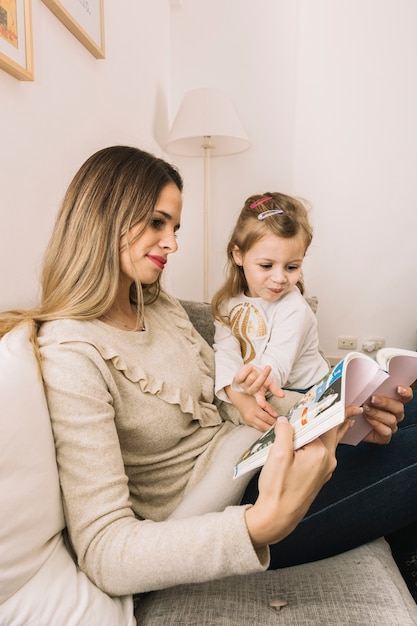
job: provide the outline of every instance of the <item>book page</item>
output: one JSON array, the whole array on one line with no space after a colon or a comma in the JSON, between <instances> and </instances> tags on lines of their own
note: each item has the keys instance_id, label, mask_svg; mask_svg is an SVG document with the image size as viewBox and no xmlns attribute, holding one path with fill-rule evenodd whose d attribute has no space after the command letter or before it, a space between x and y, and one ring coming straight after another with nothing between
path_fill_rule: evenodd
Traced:
<instances>
[{"instance_id":1,"label":"book page","mask_svg":"<svg viewBox=\"0 0 417 626\"><path fill-rule=\"evenodd\" d=\"M365 355L361 355L362 358L357 358L351 361L348 365L348 373L346 383L345 406L362 406L369 398L380 384L388 378L388 373L381 369L376 362ZM354 417L355 421L354 427L347 432L341 441L341 443L353 445L357 445L372 429L368 422L361 414Z\"/></svg>"},{"instance_id":2,"label":"book page","mask_svg":"<svg viewBox=\"0 0 417 626\"><path fill-rule=\"evenodd\" d=\"M373 393L377 395L383 395L394 398L397 397L396 392L396 388L400 385L411 385L417 378L417 352L413 352L404 350L395 350L388 348L380 351L383 354L378 358L382 359L384 351L394 354L388 357L387 366L389 373L389 379L382 383Z\"/></svg>"},{"instance_id":3,"label":"book page","mask_svg":"<svg viewBox=\"0 0 417 626\"><path fill-rule=\"evenodd\" d=\"M296 449L311 441L324 432L333 424L341 423L344 418L344 409L342 385L342 378L344 366L343 360L327 375L318 383L308 391L298 403L292 408L288 414L289 420L294 429L294 448Z\"/></svg>"},{"instance_id":4,"label":"book page","mask_svg":"<svg viewBox=\"0 0 417 626\"><path fill-rule=\"evenodd\" d=\"M388 373L380 368L376 362L365 355L356 358L348 363L346 368L347 374L346 378L345 399L345 406L361 406L370 396L379 385L389 377Z\"/></svg>"},{"instance_id":5,"label":"book page","mask_svg":"<svg viewBox=\"0 0 417 626\"><path fill-rule=\"evenodd\" d=\"M411 385L417 377L417 352L399 349L385 348L378 352L375 361L363 354L364 359L356 359L349 364L349 374L348 379L349 391L346 391L346 406L353 405L361 406L369 400L371 395L379 395L393 398L397 398L396 389L399 385ZM358 415L355 419L355 426L347 432L341 443L357 445L372 429L364 417ZM367 385L363 383L371 374L371 369L376 370L371 382Z\"/></svg>"}]
</instances>

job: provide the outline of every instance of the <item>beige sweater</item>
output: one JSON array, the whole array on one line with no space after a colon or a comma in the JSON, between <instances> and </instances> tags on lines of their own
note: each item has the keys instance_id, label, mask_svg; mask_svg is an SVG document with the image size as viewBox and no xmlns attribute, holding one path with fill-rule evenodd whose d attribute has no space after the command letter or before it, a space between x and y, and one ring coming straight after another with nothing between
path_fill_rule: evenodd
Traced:
<instances>
[{"instance_id":1,"label":"beige sweater","mask_svg":"<svg viewBox=\"0 0 417 626\"><path fill-rule=\"evenodd\" d=\"M133 333L116 329L98 320L88 321L61 320L44 324L39 335L43 372L55 441L67 526L81 567L97 585L110 594L121 595L140 592L182 583L262 570L268 564L268 551L254 552L243 518L245 507L230 507L223 512L182 520L163 521L204 474L221 442L234 427L232 421L223 421L213 401L214 354L212 350L194 329L180 304L163 294L157 302L146 307L146 331ZM228 417L238 423L229 406Z\"/></svg>"}]
</instances>

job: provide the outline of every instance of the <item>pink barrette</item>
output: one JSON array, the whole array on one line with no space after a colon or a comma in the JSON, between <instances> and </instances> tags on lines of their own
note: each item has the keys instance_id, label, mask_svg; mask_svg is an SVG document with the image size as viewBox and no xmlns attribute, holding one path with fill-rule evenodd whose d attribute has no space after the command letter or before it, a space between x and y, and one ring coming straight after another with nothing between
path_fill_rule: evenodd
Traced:
<instances>
[{"instance_id":1,"label":"pink barrette","mask_svg":"<svg viewBox=\"0 0 417 626\"><path fill-rule=\"evenodd\" d=\"M267 197L265 197L253 202L249 205L251 209L253 209L262 204L273 198L269 196Z\"/></svg>"}]
</instances>

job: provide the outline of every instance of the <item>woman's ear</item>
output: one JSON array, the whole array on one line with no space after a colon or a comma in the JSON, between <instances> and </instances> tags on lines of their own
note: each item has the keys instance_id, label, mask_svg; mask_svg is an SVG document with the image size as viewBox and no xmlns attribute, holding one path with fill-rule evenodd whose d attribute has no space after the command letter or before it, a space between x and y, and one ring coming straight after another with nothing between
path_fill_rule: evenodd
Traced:
<instances>
[{"instance_id":1,"label":"woman's ear","mask_svg":"<svg viewBox=\"0 0 417 626\"><path fill-rule=\"evenodd\" d=\"M241 267L243 266L243 258L241 253L237 245L234 245L231 250L233 258L236 264L237 265Z\"/></svg>"}]
</instances>

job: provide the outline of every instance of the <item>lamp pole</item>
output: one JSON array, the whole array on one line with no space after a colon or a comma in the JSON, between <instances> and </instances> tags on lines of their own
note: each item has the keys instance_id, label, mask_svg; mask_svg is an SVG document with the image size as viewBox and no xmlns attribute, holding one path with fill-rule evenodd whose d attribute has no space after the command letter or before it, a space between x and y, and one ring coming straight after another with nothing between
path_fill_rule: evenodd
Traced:
<instances>
[{"instance_id":1,"label":"lamp pole","mask_svg":"<svg viewBox=\"0 0 417 626\"><path fill-rule=\"evenodd\" d=\"M205 302L209 302L209 287L210 283L209 276L209 256L210 234L209 212L210 202L210 167L211 151L214 147L211 141L211 135L205 135L202 147L204 152L204 171L203 194L203 296Z\"/></svg>"}]
</instances>

